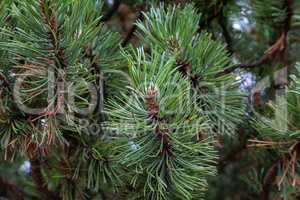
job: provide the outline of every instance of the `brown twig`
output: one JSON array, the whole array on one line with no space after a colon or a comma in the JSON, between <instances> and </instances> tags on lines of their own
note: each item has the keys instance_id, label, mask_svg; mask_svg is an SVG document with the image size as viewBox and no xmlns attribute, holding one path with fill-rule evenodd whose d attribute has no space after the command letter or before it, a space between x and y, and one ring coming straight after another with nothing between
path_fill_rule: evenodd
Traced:
<instances>
[{"instance_id":1,"label":"brown twig","mask_svg":"<svg viewBox=\"0 0 300 200\"><path fill-rule=\"evenodd\" d=\"M292 0L285 0L285 5L287 13L286 19L284 20L284 24L282 28L281 32L278 37L275 41L264 53L260 58L250 63L243 63L227 67L223 71L218 74L217 75L217 76L221 76L225 74L231 73L237 69L247 69L256 67L266 63L268 61L276 55L281 52L283 52L286 46L286 42L289 30L290 30L292 16L293 16L292 4L293 4Z\"/></svg>"},{"instance_id":2,"label":"brown twig","mask_svg":"<svg viewBox=\"0 0 300 200\"><path fill-rule=\"evenodd\" d=\"M294 140L280 141L264 140L251 139L247 141L251 143L246 146L249 147L255 147L268 146L281 145L285 145L297 142L299 140Z\"/></svg>"},{"instance_id":3,"label":"brown twig","mask_svg":"<svg viewBox=\"0 0 300 200\"><path fill-rule=\"evenodd\" d=\"M67 61L64 48L60 47L60 43L58 29L58 24L55 16L54 13L52 5L52 0L49 0L47 6L45 0L40 0L39 3L40 8L40 12L44 22L48 28L49 29L48 34L49 39L53 47L54 52L58 62L57 63L55 59L55 63L61 68L66 68L68 64ZM45 8L48 6L48 9Z\"/></svg>"},{"instance_id":4,"label":"brown twig","mask_svg":"<svg viewBox=\"0 0 300 200\"><path fill-rule=\"evenodd\" d=\"M273 163L268 170L264 178L261 192L260 197L261 200L268 200L270 191L269 192L270 187L275 180L276 180L277 170L280 165L282 165L283 170L283 174L277 183L278 187L281 187L281 185L286 177L288 177L292 185L295 186L296 184L295 168L297 156L299 151L300 141L298 140L291 140L291 143L293 143L289 149L289 152L281 155L278 158L273 161ZM268 143L270 142L269 140Z\"/></svg>"},{"instance_id":5,"label":"brown twig","mask_svg":"<svg viewBox=\"0 0 300 200\"><path fill-rule=\"evenodd\" d=\"M217 76L221 76L232 72L236 70L237 69L245 69L254 68L263 64L267 62L267 61L278 53L284 50L284 40L286 39L286 35L285 34L281 34L281 35L272 46L269 47L264 53L262 57L255 61L251 63L243 63L231 66L226 68L221 72L217 74Z\"/></svg>"},{"instance_id":6,"label":"brown twig","mask_svg":"<svg viewBox=\"0 0 300 200\"><path fill-rule=\"evenodd\" d=\"M49 49L49 53L54 53L54 58L43 58L49 65L54 65L60 69L64 69L68 66L68 62L65 55L65 50L60 44L60 33L57 20L54 12L52 0L39 0L39 10L42 20L45 25L47 29L48 38L49 42L52 47ZM48 107L44 112L39 114L39 116L34 120L36 120L42 117L48 116L55 115L60 112L63 103L64 85L64 70L60 71L56 70L55 75L57 78L56 91L57 95L55 108L50 111Z\"/></svg>"},{"instance_id":7,"label":"brown twig","mask_svg":"<svg viewBox=\"0 0 300 200\"><path fill-rule=\"evenodd\" d=\"M278 167L278 165L281 161L281 157L277 159L276 159L271 166L267 172L263 180L262 189L261 193L260 194L260 200L269 200L269 193L270 193L269 189L271 184L276 178L277 171Z\"/></svg>"},{"instance_id":8,"label":"brown twig","mask_svg":"<svg viewBox=\"0 0 300 200\"><path fill-rule=\"evenodd\" d=\"M100 73L100 67L98 63L99 59L99 56L94 54L93 55L93 51L91 47L86 47L84 53L85 58L87 58L88 59L93 70L93 73L96 74Z\"/></svg>"}]
</instances>

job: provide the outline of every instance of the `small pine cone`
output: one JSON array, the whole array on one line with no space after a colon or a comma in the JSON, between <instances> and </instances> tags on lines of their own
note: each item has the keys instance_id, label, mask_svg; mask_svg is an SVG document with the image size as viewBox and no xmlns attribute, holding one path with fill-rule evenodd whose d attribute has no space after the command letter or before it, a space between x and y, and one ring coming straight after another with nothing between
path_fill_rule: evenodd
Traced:
<instances>
[{"instance_id":1,"label":"small pine cone","mask_svg":"<svg viewBox=\"0 0 300 200\"><path fill-rule=\"evenodd\" d=\"M156 101L156 92L154 88L155 87L151 87L147 89L145 96L145 103L147 111L148 111L148 115L150 119L154 119L156 118L159 111L159 108Z\"/></svg>"}]
</instances>

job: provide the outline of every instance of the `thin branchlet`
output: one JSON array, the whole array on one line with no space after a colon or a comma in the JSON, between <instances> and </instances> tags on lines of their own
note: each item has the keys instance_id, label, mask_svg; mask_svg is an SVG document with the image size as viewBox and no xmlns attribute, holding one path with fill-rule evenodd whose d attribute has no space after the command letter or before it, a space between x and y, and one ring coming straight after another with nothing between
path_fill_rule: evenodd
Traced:
<instances>
[{"instance_id":1,"label":"thin branchlet","mask_svg":"<svg viewBox=\"0 0 300 200\"><path fill-rule=\"evenodd\" d=\"M168 40L168 48L175 56L176 54L176 66L178 67L178 71L184 76L186 77L190 77L192 69L192 65L189 62L182 58L181 53L180 46L176 38L172 37Z\"/></svg>"},{"instance_id":2,"label":"thin branchlet","mask_svg":"<svg viewBox=\"0 0 300 200\"><path fill-rule=\"evenodd\" d=\"M53 10L52 4L52 0L48 0L46 4L46 1L44 0L40 0L39 2L40 12L41 10L41 15L44 21L45 22L50 26L51 30L57 31L57 25L55 16ZM47 10L46 8L47 5Z\"/></svg>"},{"instance_id":3,"label":"thin branchlet","mask_svg":"<svg viewBox=\"0 0 300 200\"><path fill-rule=\"evenodd\" d=\"M184 60L180 54L180 46L177 40L173 37L170 37L172 38L168 40L168 48L172 53L176 55L176 65L178 69L179 72L185 77L189 78L192 86L194 87L192 88L197 88L199 84L199 81L200 77L192 74L192 64L188 61L185 58Z\"/></svg>"},{"instance_id":4,"label":"thin branchlet","mask_svg":"<svg viewBox=\"0 0 300 200\"><path fill-rule=\"evenodd\" d=\"M166 154L170 156L171 154L172 156L172 146L170 142L170 139L169 134L167 130L163 130L161 129L157 126L155 130L156 136L157 134L158 139L162 141L163 145L163 147L161 153L160 151L161 155Z\"/></svg>"},{"instance_id":5,"label":"thin branchlet","mask_svg":"<svg viewBox=\"0 0 300 200\"><path fill-rule=\"evenodd\" d=\"M284 52L284 51L286 47L286 43L288 36L288 34L291 28L291 24L293 13L292 4L293 6L293 0L286 0L284 1L286 12L287 14L282 27L283 28L279 29L279 33L277 38L273 44L266 50L262 56L253 62L249 63L243 63L230 66L226 68L218 74L217 73L217 77L220 76L227 75L225 74L231 73L237 69L249 69L257 67L262 65L266 63L280 53Z\"/></svg>"},{"instance_id":6,"label":"thin branchlet","mask_svg":"<svg viewBox=\"0 0 300 200\"><path fill-rule=\"evenodd\" d=\"M58 63L56 62L60 69L61 68L66 68L68 64L65 54L65 49L60 46L59 41L59 36L57 20L53 10L53 5L52 0L48 0L47 2L44 0L40 0L39 3L40 13L42 17L43 21L49 29L48 32L48 36L51 43L55 52L55 55L58 61Z\"/></svg>"},{"instance_id":7,"label":"thin branchlet","mask_svg":"<svg viewBox=\"0 0 300 200\"><path fill-rule=\"evenodd\" d=\"M157 102L156 101L156 96L157 92L154 86L150 86L147 90L144 99L145 97L145 102L146 108L148 115L148 119L153 123L157 122L158 124L154 125L156 126L154 131L158 139L163 142L163 147L161 153L162 154L166 153L171 156L171 152L172 146L170 142L170 138L169 135L168 130L162 129L160 128L159 123L159 119L158 115L159 111L159 106Z\"/></svg>"}]
</instances>

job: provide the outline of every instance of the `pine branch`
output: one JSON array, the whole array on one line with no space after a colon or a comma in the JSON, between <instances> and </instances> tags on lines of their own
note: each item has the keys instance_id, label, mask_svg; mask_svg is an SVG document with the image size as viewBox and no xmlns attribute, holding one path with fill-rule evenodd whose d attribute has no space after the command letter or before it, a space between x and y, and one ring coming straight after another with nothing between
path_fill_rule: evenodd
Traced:
<instances>
[{"instance_id":1,"label":"pine branch","mask_svg":"<svg viewBox=\"0 0 300 200\"><path fill-rule=\"evenodd\" d=\"M285 0L285 4L287 15L285 21L284 20L284 25L278 37L275 41L264 53L260 58L250 63L243 63L231 66L226 68L216 76L221 76L225 74L231 73L237 69L245 69L254 68L260 66L265 63L271 59L276 55L281 52L283 52L286 46L286 42L289 30L290 30L291 22L293 14L293 10L292 7L293 1L291 0Z\"/></svg>"},{"instance_id":2,"label":"pine branch","mask_svg":"<svg viewBox=\"0 0 300 200\"><path fill-rule=\"evenodd\" d=\"M134 136L130 139L134 146L128 146L120 156L121 162L128 167L138 168L146 176L140 180L145 192L140 195L145 195L145 199L167 199L176 197L180 197L186 199L191 199L195 196L203 195L202 191L195 195L197 190L206 188L207 183L203 175L214 175L216 169L213 165L216 153L212 151L213 146L210 140L197 141L196 136L202 123L196 119L191 117L197 115L195 110L189 110L181 116L182 112L178 112L170 114L164 111L171 109L175 109L180 105L183 110L188 109L190 105L186 92L190 89L190 84L181 74L174 69L174 65L180 61L169 57L169 52L155 51L154 47L150 52L150 56L144 54L144 49L137 49L138 53L132 52L128 52L127 57L130 68L129 73L133 81L133 92L139 96L125 96L125 103L118 104L112 103L112 108L118 112L110 113L117 124L127 124L131 125L120 129L121 132ZM189 66L182 62L182 72L187 73ZM138 137L132 135L133 128L137 131ZM212 157L206 157L209 153ZM149 24L153 21L149 19ZM208 153L204 155L202 151ZM139 85L143 85L142 89Z\"/></svg>"},{"instance_id":3,"label":"pine branch","mask_svg":"<svg viewBox=\"0 0 300 200\"><path fill-rule=\"evenodd\" d=\"M172 37L172 38L168 40L168 47L172 53L173 52L176 56L176 66L178 67L178 71L185 77L190 77L191 75L192 70L192 66L188 61L184 60L180 54L180 50L181 50L180 46L176 38Z\"/></svg>"},{"instance_id":4,"label":"pine branch","mask_svg":"<svg viewBox=\"0 0 300 200\"><path fill-rule=\"evenodd\" d=\"M87 47L85 50L84 56L88 59L90 63L93 70L92 69L92 73L96 75L96 82L95 86L97 89L97 104L95 107L94 112L98 112L99 113L100 121L103 122L104 120L103 107L104 97L104 88L105 83L101 73L101 67L98 63L99 57L98 55L94 55L91 47Z\"/></svg>"},{"instance_id":5,"label":"pine branch","mask_svg":"<svg viewBox=\"0 0 300 200\"><path fill-rule=\"evenodd\" d=\"M58 67L57 68L65 69L68 65L68 63L65 56L65 50L60 45L60 35L58 29L58 24L53 8L52 0L39 0L39 11L43 21L48 30L48 39L49 39L52 46L53 47L49 50L53 50L55 58L54 57L52 61L49 61L49 64L56 63L54 64ZM40 117L44 116L48 116L55 115L60 111L62 103L63 95L63 84L61 84L64 80L64 74L56 71L57 82L56 87L57 96L56 99L56 105L54 110L50 111L46 110L44 113L40 113Z\"/></svg>"},{"instance_id":6,"label":"pine branch","mask_svg":"<svg viewBox=\"0 0 300 200\"><path fill-rule=\"evenodd\" d=\"M93 73L100 73L100 67L97 61L98 61L98 56L93 54L92 48L90 47L86 47L88 48L85 48L84 56L88 59L90 63L92 68L93 68Z\"/></svg>"},{"instance_id":7,"label":"pine branch","mask_svg":"<svg viewBox=\"0 0 300 200\"><path fill-rule=\"evenodd\" d=\"M180 59L182 58L177 58L176 60L176 64L178 68L178 70L184 77L188 77L193 88L195 88L199 87L199 81L200 77L196 75L192 75L191 70L192 72L192 65L188 62L184 60Z\"/></svg>"},{"instance_id":8,"label":"pine branch","mask_svg":"<svg viewBox=\"0 0 300 200\"><path fill-rule=\"evenodd\" d=\"M196 75L192 75L192 64L186 60L182 58L179 52L180 52L180 47L177 40L175 38L171 38L168 42L169 49L175 54L177 54L176 61L176 66L178 67L178 71L185 77L189 78L190 81L193 88L197 88L199 85L199 77Z\"/></svg>"},{"instance_id":9,"label":"pine branch","mask_svg":"<svg viewBox=\"0 0 300 200\"><path fill-rule=\"evenodd\" d=\"M16 199L17 200L23 200L24 198L24 191L17 186L4 180L1 176L0 179L0 188L2 188L3 189L11 192L12 195L13 193Z\"/></svg>"},{"instance_id":10,"label":"pine branch","mask_svg":"<svg viewBox=\"0 0 300 200\"><path fill-rule=\"evenodd\" d=\"M216 75L218 76L222 76L222 75L230 73L236 70L237 69L247 69L254 68L266 63L268 61L272 58L278 53L283 51L284 47L283 47L286 36L285 34L281 34L274 44L267 49L262 57L255 61L251 63L243 63L231 66L226 68L221 72L218 74Z\"/></svg>"},{"instance_id":11,"label":"pine branch","mask_svg":"<svg viewBox=\"0 0 300 200\"><path fill-rule=\"evenodd\" d=\"M260 199L263 200L269 200L269 195L270 191L269 191L271 183L276 179L277 169L278 169L278 165L281 161L281 158L275 160L273 164L271 166L267 172L265 178L264 176L262 190L260 195Z\"/></svg>"},{"instance_id":12,"label":"pine branch","mask_svg":"<svg viewBox=\"0 0 300 200\"><path fill-rule=\"evenodd\" d=\"M35 158L31 158L30 160L31 166L31 173L32 179L36 189L40 196L41 197L46 200L58 200L60 199L57 194L56 194L51 191L50 192L44 182L43 176L41 170L41 164L39 159Z\"/></svg>"},{"instance_id":13,"label":"pine branch","mask_svg":"<svg viewBox=\"0 0 300 200\"><path fill-rule=\"evenodd\" d=\"M54 13L52 6L52 0L47 1L48 5L48 9L46 10L46 1L44 0L40 0L39 4L40 8L40 12L44 22L49 29L48 36L55 52L55 55L58 61L58 63L55 61L58 66L62 68L66 68L68 64L65 56L65 52L63 48L61 47L60 46L58 29L58 25Z\"/></svg>"},{"instance_id":14,"label":"pine branch","mask_svg":"<svg viewBox=\"0 0 300 200\"><path fill-rule=\"evenodd\" d=\"M151 123L154 123L158 121L158 116L157 116L159 112L159 107L155 99L156 99L156 92L154 87L151 87L146 91L145 100L146 109L148 113L148 117ZM162 153L167 153L169 156L171 153L171 148L170 139L167 132L166 134L165 131L160 129L159 125L157 125L155 129L155 134L157 135L158 139L162 141L163 145L163 152L160 153L164 154Z\"/></svg>"},{"instance_id":15,"label":"pine branch","mask_svg":"<svg viewBox=\"0 0 300 200\"><path fill-rule=\"evenodd\" d=\"M273 162L266 174L263 181L263 185L262 190L260 196L261 200L268 200L270 191L269 192L270 187L275 180L276 180L277 172L279 165L283 165L283 174L278 182L278 186L280 186L285 178L287 177L289 172L287 171L291 170L292 185L295 185L296 183L295 171L296 167L295 168L297 156L299 152L300 148L300 141L298 140L292 140L290 141L284 141L287 143L295 143L289 148L289 152L278 156Z\"/></svg>"}]
</instances>

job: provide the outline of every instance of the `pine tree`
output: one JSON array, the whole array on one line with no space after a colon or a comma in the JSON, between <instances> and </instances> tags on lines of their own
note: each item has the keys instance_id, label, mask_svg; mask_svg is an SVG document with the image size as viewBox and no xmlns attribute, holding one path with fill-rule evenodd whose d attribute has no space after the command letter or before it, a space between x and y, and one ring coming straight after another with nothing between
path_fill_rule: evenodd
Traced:
<instances>
[{"instance_id":1,"label":"pine tree","mask_svg":"<svg viewBox=\"0 0 300 200\"><path fill-rule=\"evenodd\" d=\"M297 53L299 40L299 0L240 0L236 1L222 0L197 0L153 1L131 0L122 1L76 0L1 0L0 8L0 199L60 199L64 200L91 199L142 199L157 200L184 199L223 199L238 200L299 199L299 160L299 123L300 67Z\"/></svg>"}]
</instances>

